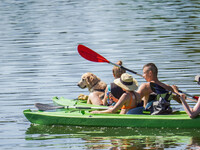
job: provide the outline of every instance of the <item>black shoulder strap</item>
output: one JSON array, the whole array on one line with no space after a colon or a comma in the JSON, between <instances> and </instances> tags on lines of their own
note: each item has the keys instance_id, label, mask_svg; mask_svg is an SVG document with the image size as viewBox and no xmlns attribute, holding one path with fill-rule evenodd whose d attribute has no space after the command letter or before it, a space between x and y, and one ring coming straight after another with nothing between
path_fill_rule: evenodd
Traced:
<instances>
[{"instance_id":1,"label":"black shoulder strap","mask_svg":"<svg viewBox=\"0 0 200 150\"><path fill-rule=\"evenodd\" d=\"M93 91L105 92L105 90L103 89L96 89Z\"/></svg>"},{"instance_id":2,"label":"black shoulder strap","mask_svg":"<svg viewBox=\"0 0 200 150\"><path fill-rule=\"evenodd\" d=\"M158 94L163 94L168 92L166 89L161 86L155 83L151 82L150 81L150 86L152 91Z\"/></svg>"},{"instance_id":3,"label":"black shoulder strap","mask_svg":"<svg viewBox=\"0 0 200 150\"><path fill-rule=\"evenodd\" d=\"M150 86L153 92L157 94L157 96L160 95L160 96L164 94L166 96L164 97L163 98L168 101L172 98L169 97L172 95L172 92L167 90L161 86L155 83L150 82Z\"/></svg>"}]
</instances>

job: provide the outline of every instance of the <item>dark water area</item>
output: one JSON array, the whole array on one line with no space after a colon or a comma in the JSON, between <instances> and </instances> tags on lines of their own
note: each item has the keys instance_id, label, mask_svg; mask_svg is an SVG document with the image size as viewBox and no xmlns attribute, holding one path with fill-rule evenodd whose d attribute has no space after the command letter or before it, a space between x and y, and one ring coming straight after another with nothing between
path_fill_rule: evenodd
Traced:
<instances>
[{"instance_id":1,"label":"dark water area","mask_svg":"<svg viewBox=\"0 0 200 150\"><path fill-rule=\"evenodd\" d=\"M52 103L52 97L57 96L62 96L70 99L77 98L80 93L88 95L88 91L77 87L77 83L80 79L81 75L86 72L91 72L95 74L107 83L113 82L112 71L111 73L112 65L105 63L98 63L90 62L84 59L77 53L77 44L84 44L99 53L112 62L123 61L124 66L142 74L142 68L144 64L151 62L155 63L158 67L159 71L159 79L164 82L171 85L176 84L181 90L193 95L200 95L200 88L194 81L194 76L200 73L200 0L194 0L171 1L167 0L123 0L125 1L113 0L108 1L100 0L94 1L84 0L80 1L76 0L51 0L47 1L33 0L0 0L0 100L1 104L0 115L0 149L105 149L199 149L200 143L199 130L195 129L188 130L174 129L162 129L107 128L56 126L36 126L32 125L27 121L22 112L26 109L34 109L35 102L48 103ZM133 74L140 84L146 81L142 78ZM183 110L182 106L173 101L175 107ZM194 105L194 102L189 102L190 106Z\"/></svg>"}]
</instances>

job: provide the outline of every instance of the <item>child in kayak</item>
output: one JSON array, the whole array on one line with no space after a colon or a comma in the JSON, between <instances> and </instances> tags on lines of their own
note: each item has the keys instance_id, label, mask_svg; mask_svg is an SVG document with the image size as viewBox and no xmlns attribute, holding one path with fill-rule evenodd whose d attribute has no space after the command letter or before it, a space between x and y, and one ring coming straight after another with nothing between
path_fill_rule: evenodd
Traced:
<instances>
[{"instance_id":1,"label":"child in kayak","mask_svg":"<svg viewBox=\"0 0 200 150\"><path fill-rule=\"evenodd\" d=\"M103 101L103 105L108 106L112 106L110 105L114 106L118 100L124 92L121 87L120 87L114 83L109 83L111 84L108 84L106 89L105 90L105 95L102 101ZM126 70L116 66L114 66L112 70L113 75L114 79L120 78L122 74L126 72ZM122 65L122 61L118 61L116 64L121 66Z\"/></svg>"},{"instance_id":2,"label":"child in kayak","mask_svg":"<svg viewBox=\"0 0 200 150\"><path fill-rule=\"evenodd\" d=\"M184 109L191 119L195 118L196 117L200 114L200 96L198 100L198 101L194 107L192 108L187 104L186 99L186 95L184 94L179 93L178 91L178 87L174 85L172 86L175 92L180 95L180 98L182 102L182 104L184 108ZM195 78L195 79L198 83L200 86L200 75L197 75Z\"/></svg>"},{"instance_id":3,"label":"child in kayak","mask_svg":"<svg viewBox=\"0 0 200 150\"><path fill-rule=\"evenodd\" d=\"M119 101L111 108L107 110L103 111L94 111L91 113L114 113L121 109L120 114L125 114L130 110L137 107L137 105L141 103L140 95L135 91L138 87L138 83L137 82L132 76L127 73L123 73L120 78L114 80L114 83L120 87L125 91L119 99Z\"/></svg>"}]
</instances>

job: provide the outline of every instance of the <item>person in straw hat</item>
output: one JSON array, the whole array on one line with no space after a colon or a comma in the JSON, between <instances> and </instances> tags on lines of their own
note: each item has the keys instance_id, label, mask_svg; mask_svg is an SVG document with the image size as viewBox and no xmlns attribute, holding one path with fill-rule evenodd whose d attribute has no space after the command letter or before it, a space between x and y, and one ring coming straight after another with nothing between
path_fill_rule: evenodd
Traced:
<instances>
[{"instance_id":1,"label":"person in straw hat","mask_svg":"<svg viewBox=\"0 0 200 150\"><path fill-rule=\"evenodd\" d=\"M137 107L138 104L141 103L140 95L135 91L138 87L138 83L137 82L131 75L127 73L123 73L120 78L114 80L114 83L120 87L125 91L119 99L119 100L114 106L107 110L103 111L94 111L91 113L114 113L121 109L120 114L125 114L130 110Z\"/></svg>"},{"instance_id":2,"label":"person in straw hat","mask_svg":"<svg viewBox=\"0 0 200 150\"><path fill-rule=\"evenodd\" d=\"M175 92L180 95L180 99L184 108L184 109L191 119L195 118L196 117L200 114L200 97L199 97L197 102L195 106L192 108L187 104L186 99L186 95L178 92L178 87L174 85L172 86ZM200 75L196 75L198 76L195 76L195 81L197 81L197 82L200 86Z\"/></svg>"}]
</instances>

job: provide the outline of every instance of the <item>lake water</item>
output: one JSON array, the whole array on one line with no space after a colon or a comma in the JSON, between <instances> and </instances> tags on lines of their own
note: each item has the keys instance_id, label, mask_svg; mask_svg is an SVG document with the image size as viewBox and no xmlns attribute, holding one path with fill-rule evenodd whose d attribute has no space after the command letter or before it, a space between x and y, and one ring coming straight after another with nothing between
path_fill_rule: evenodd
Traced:
<instances>
[{"instance_id":1,"label":"lake water","mask_svg":"<svg viewBox=\"0 0 200 150\"><path fill-rule=\"evenodd\" d=\"M194 82L194 76L200 73L200 0L178 0L174 1L166 0L111 0L107 1L103 0L83 0L79 1L63 0L0 0L0 97L1 106L0 113L0 149L18 149L22 150L37 149L114 149L200 149L200 131L196 129L187 130L177 129L151 129L129 128L113 128L81 127L59 126L32 126L23 115L23 110L28 109L35 109L33 105L37 102L52 104L52 96L62 96L70 99L77 98L80 93L88 94L87 89L83 90L77 87L77 83L80 79L81 75L86 72L91 72L95 74L107 83L113 82L112 71L111 73L112 65L105 63L98 63L90 62L84 59L77 53L77 44L84 44L99 53L112 62L123 61L124 66L137 72L142 74L142 66L149 62L155 63L159 69L159 76L160 80L170 85L175 84L179 86L181 90L194 95L198 95L200 87ZM133 74L140 84L146 81L140 77ZM183 110L182 106L173 101L175 107ZM188 104L194 105L193 101Z\"/></svg>"}]
</instances>

